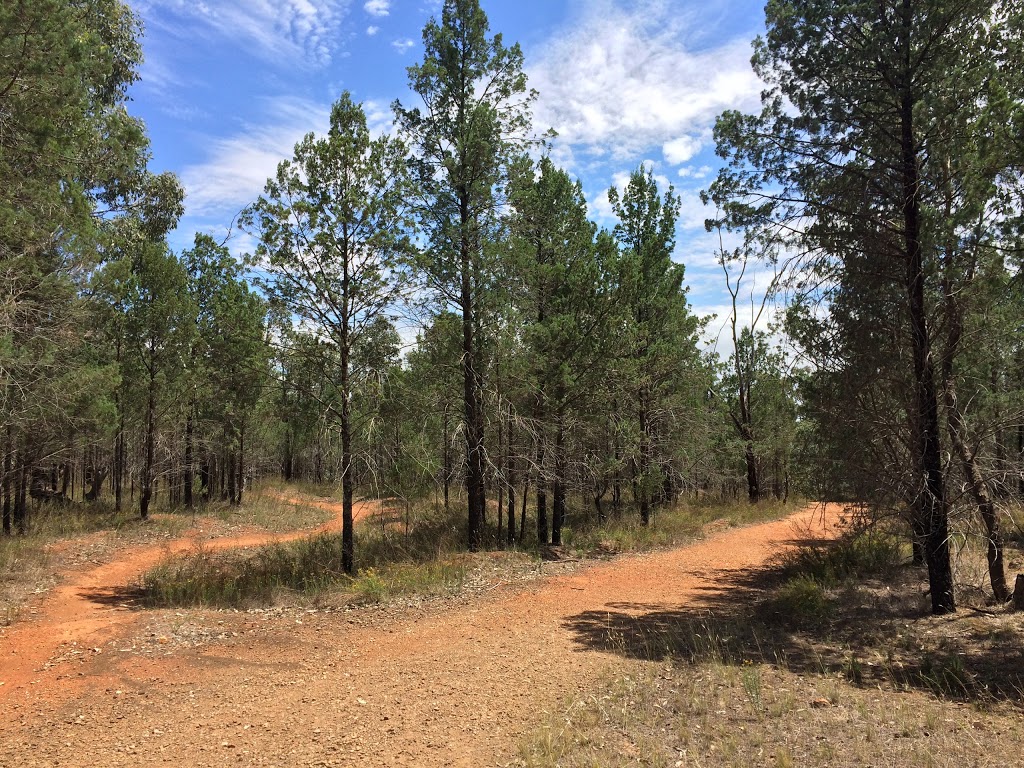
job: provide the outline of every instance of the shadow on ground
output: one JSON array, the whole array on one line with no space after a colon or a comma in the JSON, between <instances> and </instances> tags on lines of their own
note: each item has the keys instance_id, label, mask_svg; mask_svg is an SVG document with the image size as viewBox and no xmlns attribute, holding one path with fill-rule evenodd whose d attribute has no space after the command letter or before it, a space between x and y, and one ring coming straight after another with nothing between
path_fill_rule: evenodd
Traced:
<instances>
[{"instance_id":1,"label":"shadow on ground","mask_svg":"<svg viewBox=\"0 0 1024 768\"><path fill-rule=\"evenodd\" d=\"M683 663L715 662L729 664L772 663L799 674L838 675L857 685L923 690L941 697L976 703L1006 701L1024 707L1024 626L1017 614L964 609L949 618L928 616L921 570L906 565L889 578L846 585L828 593L828 601L813 615L789 616L777 590L786 578L786 568L779 564L752 573L708 572L701 574L715 585L702 589L684 606L609 603L604 610L585 611L564 621L580 650L596 650L642 660L676 660Z\"/></svg>"}]
</instances>

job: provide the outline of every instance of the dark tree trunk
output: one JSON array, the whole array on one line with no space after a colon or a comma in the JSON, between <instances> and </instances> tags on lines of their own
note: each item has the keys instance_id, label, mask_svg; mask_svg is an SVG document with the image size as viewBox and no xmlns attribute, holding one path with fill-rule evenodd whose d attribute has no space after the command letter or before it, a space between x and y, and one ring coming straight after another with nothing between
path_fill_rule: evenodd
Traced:
<instances>
[{"instance_id":1,"label":"dark tree trunk","mask_svg":"<svg viewBox=\"0 0 1024 768\"><path fill-rule=\"evenodd\" d=\"M291 482L294 476L293 431L290 426L286 431L286 436L284 450L284 459L282 463L282 477L287 482Z\"/></svg>"},{"instance_id":2,"label":"dark tree trunk","mask_svg":"<svg viewBox=\"0 0 1024 768\"><path fill-rule=\"evenodd\" d=\"M948 509L945 496L938 401L925 298L925 272L921 240L920 182L918 168L918 149L914 129L914 99L912 94L910 48L907 42L903 51L906 82L902 83L901 116L903 215L909 317L911 329L915 387L914 395L918 442L916 453L919 475L924 480L916 501L926 532L924 543L933 614L942 615L956 611L949 544ZM912 15L909 0L902 0L902 24L908 39L912 34Z\"/></svg>"},{"instance_id":3,"label":"dark tree trunk","mask_svg":"<svg viewBox=\"0 0 1024 768\"><path fill-rule=\"evenodd\" d=\"M520 505L520 521L519 530L520 542L525 538L527 511L530 483L530 473L524 470L524 482Z\"/></svg>"},{"instance_id":4,"label":"dark tree trunk","mask_svg":"<svg viewBox=\"0 0 1024 768\"><path fill-rule=\"evenodd\" d=\"M1018 483L1018 493L1024 498L1024 423L1020 423L1017 428L1018 467L1019 480Z\"/></svg>"},{"instance_id":5,"label":"dark tree trunk","mask_svg":"<svg viewBox=\"0 0 1024 768\"><path fill-rule=\"evenodd\" d=\"M225 499L229 504L234 505L236 496L237 463L237 452L233 449L227 453L227 461L225 462L226 484L226 490Z\"/></svg>"},{"instance_id":6,"label":"dark tree trunk","mask_svg":"<svg viewBox=\"0 0 1024 768\"><path fill-rule=\"evenodd\" d=\"M202 488L203 503L209 503L211 498L213 478L213 469L210 462L214 461L208 452L204 452L202 461L200 467L200 481Z\"/></svg>"},{"instance_id":7,"label":"dark tree trunk","mask_svg":"<svg viewBox=\"0 0 1024 768\"><path fill-rule=\"evenodd\" d=\"M194 474L194 415L195 405L190 403L186 420L183 477L184 485L183 489L184 495L184 505L189 509L194 508L193 484Z\"/></svg>"},{"instance_id":8,"label":"dark tree trunk","mask_svg":"<svg viewBox=\"0 0 1024 768\"><path fill-rule=\"evenodd\" d=\"M543 473L543 464L545 457L544 440L542 436L538 438L536 460L537 475L536 490L536 521L537 541L539 545L546 545L549 541L546 482ZM541 424L538 429L544 429Z\"/></svg>"},{"instance_id":9,"label":"dark tree trunk","mask_svg":"<svg viewBox=\"0 0 1024 768\"><path fill-rule=\"evenodd\" d=\"M218 486L218 495L221 501L227 501L229 490L227 476L230 470L231 464L231 459L230 452L226 449L222 449L218 458L217 466L218 468L217 478ZM225 442L227 442L227 436L225 431Z\"/></svg>"},{"instance_id":10,"label":"dark tree trunk","mask_svg":"<svg viewBox=\"0 0 1024 768\"><path fill-rule=\"evenodd\" d=\"M515 502L516 492L515 481L517 462L513 454L512 427L511 421L508 430L506 454L508 458L507 490L508 494L507 507L507 521L506 542L507 546L513 546L515 542L516 525L515 516ZM500 507L498 513L500 518L501 512Z\"/></svg>"},{"instance_id":11,"label":"dark tree trunk","mask_svg":"<svg viewBox=\"0 0 1024 768\"><path fill-rule=\"evenodd\" d=\"M442 456L443 470L442 468L443 498L444 508L447 513L450 509L450 485L452 477L452 461L450 439L449 404L446 402L444 406L442 418L442 435L443 441Z\"/></svg>"},{"instance_id":12,"label":"dark tree trunk","mask_svg":"<svg viewBox=\"0 0 1024 768\"><path fill-rule=\"evenodd\" d=\"M951 278L947 271L943 281L946 321L948 332L946 349L942 361L942 374L945 381L944 391L947 430L956 455L959 459L968 486L986 530L987 542L987 559L990 583L995 599L1001 603L1007 602L1011 595L1006 579L1003 557L1003 542L994 501L976 458L977 452L968 445L968 428L967 421L958 401L954 368L954 358L959 352L963 335L963 312ZM955 246L947 244L947 259L952 259Z\"/></svg>"},{"instance_id":13,"label":"dark tree trunk","mask_svg":"<svg viewBox=\"0 0 1024 768\"><path fill-rule=\"evenodd\" d=\"M510 474L508 489L507 510L507 520L506 543L510 546L514 545L516 540L516 522L515 518L516 508L516 491L514 483L514 477Z\"/></svg>"},{"instance_id":14,"label":"dark tree trunk","mask_svg":"<svg viewBox=\"0 0 1024 768\"><path fill-rule=\"evenodd\" d=\"M467 455L466 482L468 511L467 542L470 551L478 551L482 544L486 502L485 479L485 438L483 405L481 401L482 381L482 371L478 369L479 351L477 347L476 330L474 278L475 273L473 251L476 246L470 228L473 222L469 205L469 189L459 189L460 217L460 245L461 299L463 340L462 357Z\"/></svg>"},{"instance_id":15,"label":"dark tree trunk","mask_svg":"<svg viewBox=\"0 0 1024 768\"><path fill-rule=\"evenodd\" d=\"M641 523L645 526L649 525L651 516L651 503L649 489L650 480L648 476L651 469L653 448L647 398L646 393L641 393L639 405L640 448L638 466L637 491Z\"/></svg>"},{"instance_id":16,"label":"dark tree trunk","mask_svg":"<svg viewBox=\"0 0 1024 768\"><path fill-rule=\"evenodd\" d=\"M608 490L608 482L602 478L598 483L593 498L598 523L603 523L607 517L603 506L603 500Z\"/></svg>"},{"instance_id":17,"label":"dark tree trunk","mask_svg":"<svg viewBox=\"0 0 1024 768\"><path fill-rule=\"evenodd\" d=\"M614 473L612 483L612 506L614 512L617 516L621 514L622 506L621 501L622 497L620 465L621 459L621 447L618 428L616 423L613 423L613 447ZM617 414L618 410L617 400L613 400L613 412Z\"/></svg>"},{"instance_id":18,"label":"dark tree trunk","mask_svg":"<svg viewBox=\"0 0 1024 768\"><path fill-rule=\"evenodd\" d=\"M496 536L499 546L503 541L502 533L503 523L504 496L507 482L507 455L505 451L505 428L504 419L499 404L499 414L497 439L498 449L498 460L496 484L497 488L497 531Z\"/></svg>"},{"instance_id":19,"label":"dark tree trunk","mask_svg":"<svg viewBox=\"0 0 1024 768\"><path fill-rule=\"evenodd\" d=\"M561 534L566 514L565 483L566 465L564 451L564 414L558 413L554 449L554 468L553 491L552 520L552 544L560 547L562 543Z\"/></svg>"},{"instance_id":20,"label":"dark tree trunk","mask_svg":"<svg viewBox=\"0 0 1024 768\"><path fill-rule=\"evenodd\" d=\"M751 504L757 504L760 500L760 487L753 441L747 440L745 447L745 456L748 491L748 499Z\"/></svg>"},{"instance_id":21,"label":"dark tree trunk","mask_svg":"<svg viewBox=\"0 0 1024 768\"><path fill-rule=\"evenodd\" d=\"M116 392L117 429L114 446L114 476L115 512L121 512L123 508L123 493L125 466L126 461L125 440L124 386L119 386ZM121 358L121 342L118 338L116 358L120 364Z\"/></svg>"},{"instance_id":22,"label":"dark tree trunk","mask_svg":"<svg viewBox=\"0 0 1024 768\"><path fill-rule=\"evenodd\" d=\"M3 497L2 520L3 533L8 536L12 535L12 490L14 485L13 472L13 435L12 428L8 425L6 432L6 436L3 466Z\"/></svg>"},{"instance_id":23,"label":"dark tree trunk","mask_svg":"<svg viewBox=\"0 0 1024 768\"><path fill-rule=\"evenodd\" d=\"M354 483L352 463L352 444L350 414L350 406L348 394L348 375L349 362L347 349L343 349L342 354L341 390L342 394L342 490L343 494L342 507L342 566L345 573L350 574L354 573L354 524L353 517Z\"/></svg>"},{"instance_id":24,"label":"dark tree trunk","mask_svg":"<svg viewBox=\"0 0 1024 768\"><path fill-rule=\"evenodd\" d=\"M153 493L156 419L156 392L155 367L151 367L147 401L144 470L143 468L142 487L140 497L140 515L143 520L148 519L149 509Z\"/></svg>"},{"instance_id":25,"label":"dark tree trunk","mask_svg":"<svg viewBox=\"0 0 1024 768\"><path fill-rule=\"evenodd\" d=\"M28 527L27 493L29 482L29 474L30 470L28 458L28 451L23 442L22 450L18 452L19 465L17 490L13 517L15 527L19 535L26 535Z\"/></svg>"},{"instance_id":26,"label":"dark tree trunk","mask_svg":"<svg viewBox=\"0 0 1024 768\"><path fill-rule=\"evenodd\" d=\"M245 473L245 452L245 420L243 419L239 432L236 470L237 474L235 493L232 499L232 503L237 506L241 505L243 500Z\"/></svg>"}]
</instances>

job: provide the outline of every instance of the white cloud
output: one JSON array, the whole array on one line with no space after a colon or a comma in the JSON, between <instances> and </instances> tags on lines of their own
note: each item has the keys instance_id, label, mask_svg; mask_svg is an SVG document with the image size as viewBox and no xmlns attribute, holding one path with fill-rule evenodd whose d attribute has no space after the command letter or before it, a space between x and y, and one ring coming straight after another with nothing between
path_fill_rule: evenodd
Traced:
<instances>
[{"instance_id":1,"label":"white cloud","mask_svg":"<svg viewBox=\"0 0 1024 768\"><path fill-rule=\"evenodd\" d=\"M607 152L620 161L660 147L668 161L685 162L696 153L718 114L725 108L752 110L758 107L761 85L749 66L751 50L747 37L712 48L695 49L690 40L693 14L681 14L678 4L647 0L632 4L628 13L608 0L599 0L587 4L587 15L547 43L529 69L530 84L541 93L535 111L537 126L555 128L563 140L599 157Z\"/></svg>"},{"instance_id":2,"label":"white cloud","mask_svg":"<svg viewBox=\"0 0 1024 768\"><path fill-rule=\"evenodd\" d=\"M366 34L371 37L377 35L380 30L381 29L377 26L372 25L366 28Z\"/></svg>"},{"instance_id":3,"label":"white cloud","mask_svg":"<svg viewBox=\"0 0 1024 768\"><path fill-rule=\"evenodd\" d=\"M248 0L244 4L233 0L206 0L202 3L191 0L135 0L147 23L171 30L183 37L194 37L196 33L231 40L268 59L279 62L301 62L309 66L325 66L330 63L342 38L341 28L350 0Z\"/></svg>"},{"instance_id":4,"label":"white cloud","mask_svg":"<svg viewBox=\"0 0 1024 768\"><path fill-rule=\"evenodd\" d=\"M370 15L379 17L388 16L390 11L390 0L368 0L364 4L364 10Z\"/></svg>"},{"instance_id":5,"label":"white cloud","mask_svg":"<svg viewBox=\"0 0 1024 768\"><path fill-rule=\"evenodd\" d=\"M403 38L392 42L392 47L400 54L404 54L416 44L411 39Z\"/></svg>"},{"instance_id":6,"label":"white cloud","mask_svg":"<svg viewBox=\"0 0 1024 768\"><path fill-rule=\"evenodd\" d=\"M715 213L714 207L705 206L700 197L700 189L688 189L680 190L676 189L676 193L681 203L678 225L684 229L704 230L706 219L714 217Z\"/></svg>"},{"instance_id":7,"label":"white cloud","mask_svg":"<svg viewBox=\"0 0 1024 768\"><path fill-rule=\"evenodd\" d=\"M691 178L695 180L699 180L707 178L713 170L711 166L703 165L695 169L693 166L685 166L679 169L678 174L681 178Z\"/></svg>"},{"instance_id":8,"label":"white cloud","mask_svg":"<svg viewBox=\"0 0 1024 768\"><path fill-rule=\"evenodd\" d=\"M700 151L703 146L703 141L699 138L695 138L691 136L682 136L664 144L662 149L665 160L671 165L679 165L687 162L691 159Z\"/></svg>"},{"instance_id":9,"label":"white cloud","mask_svg":"<svg viewBox=\"0 0 1024 768\"><path fill-rule=\"evenodd\" d=\"M206 162L184 168L181 178L186 191L186 208L189 216L210 217L218 215L232 216L257 198L261 194L267 179L275 174L279 162L292 156L294 146L307 132L325 133L329 122L330 106L292 98L270 101L261 125L248 125L234 135L212 141Z\"/></svg>"},{"instance_id":10,"label":"white cloud","mask_svg":"<svg viewBox=\"0 0 1024 768\"><path fill-rule=\"evenodd\" d=\"M372 137L376 138L386 134L394 134L394 114L389 103L375 100L368 100L362 103L362 107L366 116L368 128Z\"/></svg>"}]
</instances>

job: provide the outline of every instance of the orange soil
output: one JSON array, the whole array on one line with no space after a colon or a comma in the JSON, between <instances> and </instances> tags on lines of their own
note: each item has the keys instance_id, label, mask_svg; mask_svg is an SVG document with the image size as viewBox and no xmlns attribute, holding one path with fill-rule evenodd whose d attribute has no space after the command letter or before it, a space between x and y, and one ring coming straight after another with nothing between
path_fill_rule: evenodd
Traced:
<instances>
[{"instance_id":1,"label":"orange soil","mask_svg":"<svg viewBox=\"0 0 1024 768\"><path fill-rule=\"evenodd\" d=\"M672 611L702 606L796 540L831 535L840 510L817 506L782 521L729 530L685 548L589 566L573 574L500 590L453 605L438 603L384 614L362 611L209 612L131 611L96 600L166 555L195 545L187 538L168 548L144 549L74 579L42 602L35 619L17 626L0 640L1 674L7 685L0 689L0 766L210 765L365 765L468 766L503 765L513 758L516 741L569 697L584 694L602 676L642 662L623 660L624 650L597 638L602 623L621 625L623 617L671 616ZM159 628L189 620L215 622L218 640L196 648L158 645L155 637L138 626L144 619Z\"/></svg>"},{"instance_id":2,"label":"orange soil","mask_svg":"<svg viewBox=\"0 0 1024 768\"><path fill-rule=\"evenodd\" d=\"M123 626L137 620L141 614L116 601L120 589L135 582L142 574L168 557L202 548L206 551L255 547L294 540L308 536L341 530L341 505L332 502L301 500L281 496L280 501L324 508L336 514L331 520L312 530L283 533L256 533L204 541L201 528L195 528L182 537L159 545L132 549L123 553L115 560L84 572L74 574L55 588L37 605L28 610L34 615L32 620L0 630L0 701L11 697L15 691L36 683L37 671L59 652L61 646L87 648L99 647ZM359 502L353 506L353 518L357 521L371 515L378 507L374 502Z\"/></svg>"}]
</instances>

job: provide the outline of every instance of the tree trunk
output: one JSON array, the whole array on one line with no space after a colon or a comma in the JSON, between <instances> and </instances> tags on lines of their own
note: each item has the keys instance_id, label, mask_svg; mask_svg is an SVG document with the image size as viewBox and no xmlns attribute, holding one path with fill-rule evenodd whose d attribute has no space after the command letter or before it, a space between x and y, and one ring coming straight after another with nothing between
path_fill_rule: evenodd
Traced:
<instances>
[{"instance_id":1,"label":"tree trunk","mask_svg":"<svg viewBox=\"0 0 1024 768\"><path fill-rule=\"evenodd\" d=\"M561 534L566 514L565 483L566 465L564 453L564 414L558 413L554 450L554 469L552 519L552 544L560 547L562 543Z\"/></svg>"},{"instance_id":2,"label":"tree trunk","mask_svg":"<svg viewBox=\"0 0 1024 768\"><path fill-rule=\"evenodd\" d=\"M237 454L234 447L228 452L224 470L226 475L226 490L225 499L232 507L235 503L236 494L237 466Z\"/></svg>"},{"instance_id":3,"label":"tree trunk","mask_svg":"<svg viewBox=\"0 0 1024 768\"><path fill-rule=\"evenodd\" d=\"M970 451L966 443L966 423L958 404L952 381L947 381L946 394L948 432L962 466L969 488L985 527L987 539L987 560L990 584L995 598L1000 603L1006 603L1011 596L1006 580L1003 558L1003 542L994 502L975 459L975 454Z\"/></svg>"},{"instance_id":4,"label":"tree trunk","mask_svg":"<svg viewBox=\"0 0 1024 768\"><path fill-rule=\"evenodd\" d=\"M200 482L202 487L203 503L209 503L211 498L213 479L213 467L211 466L212 458L208 451L204 451L203 455L203 459L200 466Z\"/></svg>"},{"instance_id":5,"label":"tree trunk","mask_svg":"<svg viewBox=\"0 0 1024 768\"><path fill-rule=\"evenodd\" d=\"M747 440L745 446L745 456L748 492L748 501L752 504L758 504L760 500L760 489L756 458L754 450L754 445L752 440Z\"/></svg>"},{"instance_id":6,"label":"tree trunk","mask_svg":"<svg viewBox=\"0 0 1024 768\"><path fill-rule=\"evenodd\" d=\"M1024 498L1024 423L1020 423L1017 428L1018 467L1019 480L1018 483L1018 493Z\"/></svg>"},{"instance_id":7,"label":"tree trunk","mask_svg":"<svg viewBox=\"0 0 1024 768\"><path fill-rule=\"evenodd\" d=\"M443 498L444 508L447 513L450 509L450 486L452 475L452 461L450 441L449 403L445 402L442 418L442 434L443 442L442 459L443 467L442 471L443 493Z\"/></svg>"},{"instance_id":8,"label":"tree trunk","mask_svg":"<svg viewBox=\"0 0 1024 768\"><path fill-rule=\"evenodd\" d=\"M148 519L149 509L153 493L155 438L156 419L155 372L151 372L148 391L147 404L145 446L145 454L141 493L140 498L140 515L143 520Z\"/></svg>"},{"instance_id":9,"label":"tree trunk","mask_svg":"<svg viewBox=\"0 0 1024 768\"><path fill-rule=\"evenodd\" d=\"M995 599L1002 604L1010 599L1003 561L1003 543L994 502L976 459L976 453L968 445L968 429L965 415L959 406L954 367L954 360L960 349L963 333L963 313L949 270L956 246L947 243L947 269L943 281L944 305L948 332L946 349L942 361L942 369L948 433L955 452L960 461L965 478L986 530L987 540L987 559L990 583Z\"/></svg>"},{"instance_id":10,"label":"tree trunk","mask_svg":"<svg viewBox=\"0 0 1024 768\"><path fill-rule=\"evenodd\" d=\"M349 393L349 362L347 345L343 345L341 367L342 412L341 416L342 450L342 566L345 573L351 575L354 571L354 527L353 516L354 482L352 467L352 447Z\"/></svg>"},{"instance_id":11,"label":"tree trunk","mask_svg":"<svg viewBox=\"0 0 1024 768\"><path fill-rule=\"evenodd\" d=\"M921 224L918 151L914 130L914 101L910 79L910 47L905 43L905 78L901 102L901 133L904 242L906 262L906 284L911 331L915 389L914 396L918 443L916 447L918 474L924 481L917 498L920 518L925 525L925 548L933 615L944 615L956 610L949 544L947 500L945 496L938 401L925 298L925 272L920 234ZM912 24L909 3L904 0L902 23L909 38Z\"/></svg>"},{"instance_id":12,"label":"tree trunk","mask_svg":"<svg viewBox=\"0 0 1024 768\"><path fill-rule=\"evenodd\" d=\"M524 484L521 501L519 533L520 541L523 541L525 535L527 515L527 508L529 495L530 481L530 473L524 470Z\"/></svg>"},{"instance_id":13,"label":"tree trunk","mask_svg":"<svg viewBox=\"0 0 1024 768\"><path fill-rule=\"evenodd\" d=\"M505 423L499 399L499 410L497 442L498 446L498 460L496 484L497 488L497 540L500 545L503 541L502 533L503 523L504 495L507 482L507 455L505 451Z\"/></svg>"},{"instance_id":14,"label":"tree trunk","mask_svg":"<svg viewBox=\"0 0 1024 768\"><path fill-rule=\"evenodd\" d=\"M6 430L6 438L3 465L3 493L2 526L4 535L10 536L12 532L12 508L13 468L12 464L13 444L13 431L9 424Z\"/></svg>"},{"instance_id":15,"label":"tree trunk","mask_svg":"<svg viewBox=\"0 0 1024 768\"><path fill-rule=\"evenodd\" d=\"M639 405L640 448L638 464L638 498L641 523L645 526L649 525L651 516L651 505L649 489L649 473L651 468L653 447L651 439L647 397L646 393L640 392Z\"/></svg>"},{"instance_id":16,"label":"tree trunk","mask_svg":"<svg viewBox=\"0 0 1024 768\"><path fill-rule=\"evenodd\" d=\"M463 340L462 357L467 455L466 482L468 512L467 543L470 551L477 551L481 547L486 503L485 476L484 414L481 399L481 383L482 371L477 370L479 351L477 347L475 308L473 240L470 230L472 219L469 203L469 190L464 188L459 190L460 216L460 245L461 299Z\"/></svg>"},{"instance_id":17,"label":"tree trunk","mask_svg":"<svg viewBox=\"0 0 1024 768\"><path fill-rule=\"evenodd\" d=\"M195 405L193 400L190 404L186 420L184 462L183 471L184 491L184 504L187 509L194 509L193 485L194 473L194 415Z\"/></svg>"},{"instance_id":18,"label":"tree trunk","mask_svg":"<svg viewBox=\"0 0 1024 768\"><path fill-rule=\"evenodd\" d=\"M23 440L22 450L18 452L19 465L17 490L13 517L15 527L19 535L26 535L28 527L27 522L28 515L27 504L27 491L29 483L29 465L27 448Z\"/></svg>"},{"instance_id":19,"label":"tree trunk","mask_svg":"<svg viewBox=\"0 0 1024 768\"><path fill-rule=\"evenodd\" d=\"M231 502L237 506L241 505L243 500L245 473L245 433L246 423L244 417L239 429L237 459L236 467L237 477L235 488L235 494Z\"/></svg>"}]
</instances>

